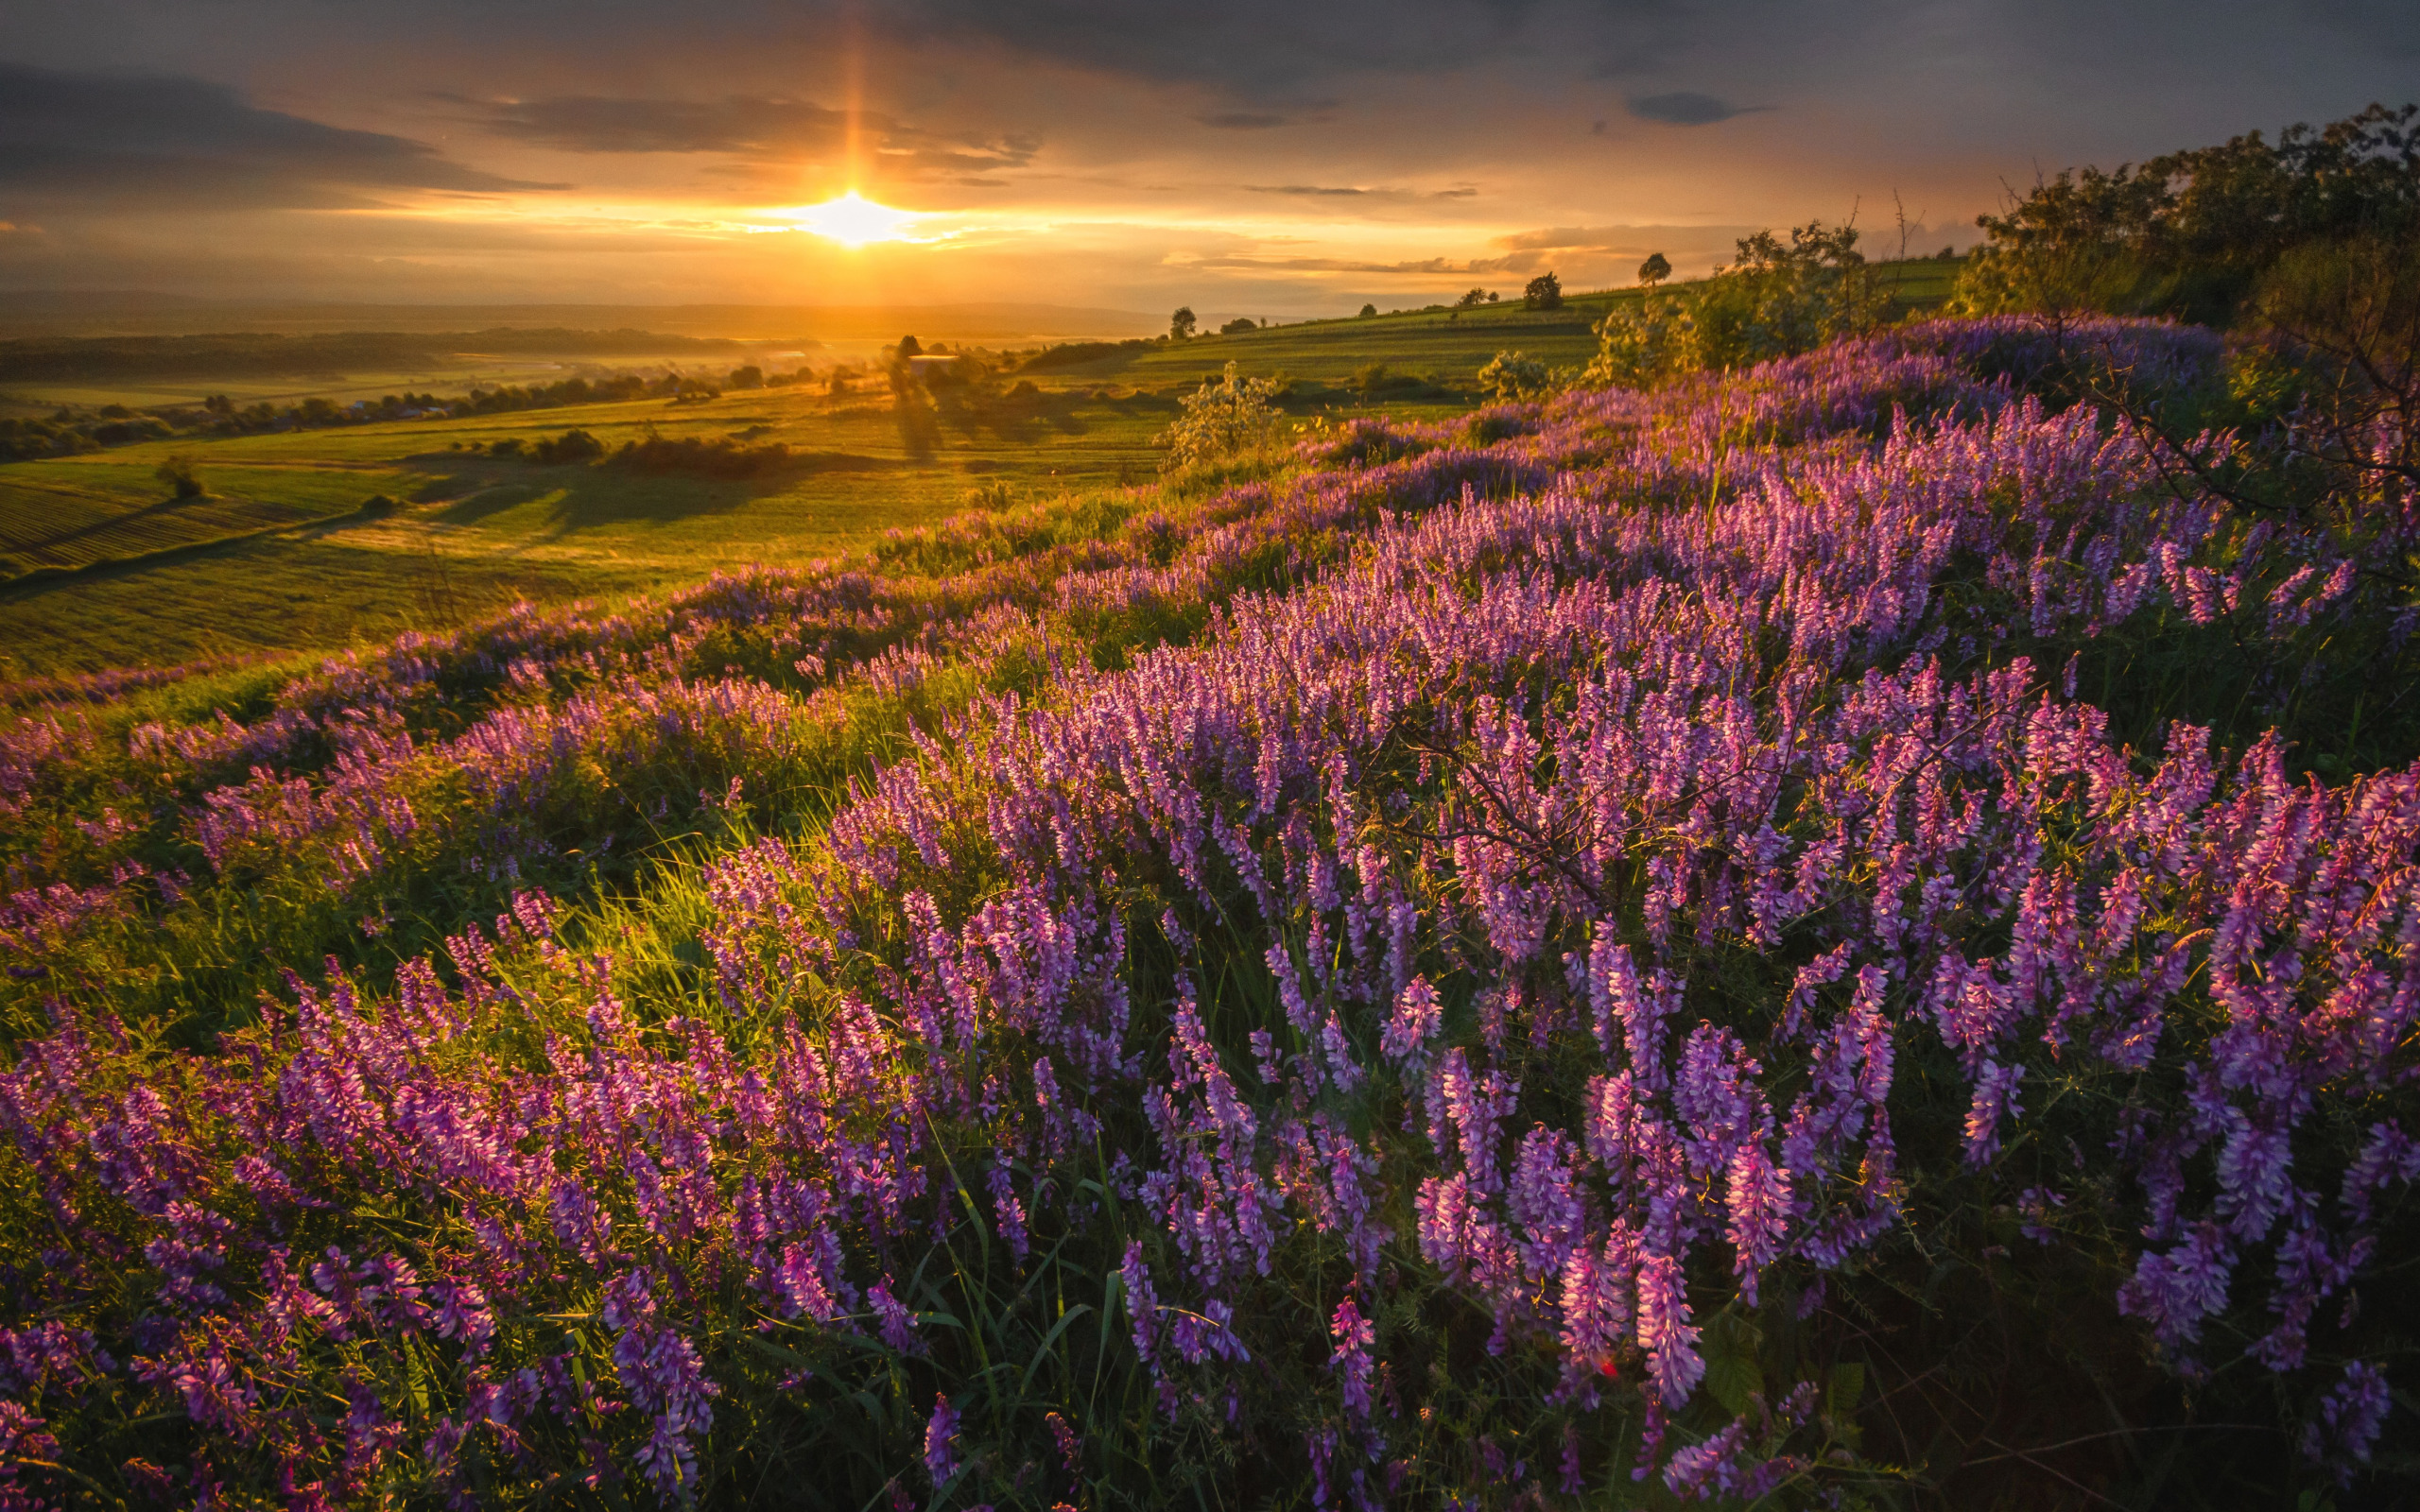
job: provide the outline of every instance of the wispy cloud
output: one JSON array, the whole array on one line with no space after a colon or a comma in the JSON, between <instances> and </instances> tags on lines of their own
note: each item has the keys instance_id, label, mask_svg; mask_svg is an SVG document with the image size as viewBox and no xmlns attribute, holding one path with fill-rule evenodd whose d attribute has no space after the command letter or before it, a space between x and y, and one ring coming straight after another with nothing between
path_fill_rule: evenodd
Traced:
<instances>
[{"instance_id":1,"label":"wispy cloud","mask_svg":"<svg viewBox=\"0 0 2420 1512\"><path fill-rule=\"evenodd\" d=\"M1634 98L1628 102L1628 111L1635 117L1664 124L1693 127L1715 124L1745 114L1770 111L1772 106L1735 106L1716 96L1697 92L1683 91Z\"/></svg>"},{"instance_id":2,"label":"wispy cloud","mask_svg":"<svg viewBox=\"0 0 2420 1512\"><path fill-rule=\"evenodd\" d=\"M845 150L853 129L848 112L804 99L735 95L714 100L598 95L559 95L527 99L450 100L472 110L475 122L495 135L560 151L587 154L713 154L755 161L831 158ZM963 180L1025 167L1042 146L1038 137L1018 132L973 133L926 129L879 112L867 112L854 122L859 146L888 178Z\"/></svg>"}]
</instances>

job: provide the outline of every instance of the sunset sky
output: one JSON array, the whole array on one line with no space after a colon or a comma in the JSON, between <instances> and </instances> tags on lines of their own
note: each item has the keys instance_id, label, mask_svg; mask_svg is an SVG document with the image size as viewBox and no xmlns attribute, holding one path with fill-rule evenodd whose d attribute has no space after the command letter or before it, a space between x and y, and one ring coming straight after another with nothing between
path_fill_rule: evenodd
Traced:
<instances>
[{"instance_id":1,"label":"sunset sky","mask_svg":"<svg viewBox=\"0 0 2420 1512\"><path fill-rule=\"evenodd\" d=\"M1972 218L2041 171L2118 161L2420 96L2420 6L2402 0L1860 4L1341 0L929 0L888 5L659 0L0 0L0 290L130 289L258 300L841 303L1009 301L1280 317L1410 305L1555 269L1572 288L1624 284L1650 249L1701 271L1753 228L1855 215L1872 250L1896 250L1895 190L1921 251L1973 240ZM861 247L836 240L810 208L847 192L914 215Z\"/></svg>"}]
</instances>

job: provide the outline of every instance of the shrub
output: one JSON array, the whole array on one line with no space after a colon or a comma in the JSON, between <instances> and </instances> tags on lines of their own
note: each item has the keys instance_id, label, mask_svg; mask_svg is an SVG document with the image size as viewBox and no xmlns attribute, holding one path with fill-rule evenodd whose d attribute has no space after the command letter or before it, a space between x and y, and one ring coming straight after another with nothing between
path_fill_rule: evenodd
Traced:
<instances>
[{"instance_id":1,"label":"shrub","mask_svg":"<svg viewBox=\"0 0 2420 1512\"><path fill-rule=\"evenodd\" d=\"M1731 369L1811 351L1825 341L1871 330L1880 319L1885 305L1861 254L1855 249L1858 234L1852 226L1826 228L1817 221L1793 229L1788 245L1768 230L1738 241L1737 260L1680 298L1650 292L1636 304L1618 306L1599 325L1599 352L1582 377L1590 386L1650 384L1676 372Z\"/></svg>"},{"instance_id":2,"label":"shrub","mask_svg":"<svg viewBox=\"0 0 2420 1512\"><path fill-rule=\"evenodd\" d=\"M1559 309L1563 303L1563 291L1557 275L1550 270L1530 280L1524 289L1524 307L1534 310L1548 311Z\"/></svg>"},{"instance_id":3,"label":"shrub","mask_svg":"<svg viewBox=\"0 0 2420 1512\"><path fill-rule=\"evenodd\" d=\"M2267 270L2296 248L2339 243L2368 234L2393 235L2420 220L2420 105L2394 111L2376 106L2320 129L2294 125L2271 145L2256 131L2216 146L2179 151L2108 172L2092 167L2062 171L1996 215L1978 217L1988 237L1960 273L1954 307L1967 313L2091 311L2167 315L2204 322L2230 321L2248 312Z\"/></svg>"},{"instance_id":4,"label":"shrub","mask_svg":"<svg viewBox=\"0 0 2420 1512\"><path fill-rule=\"evenodd\" d=\"M1226 363L1222 382L1204 382L1197 392L1181 400L1181 417L1154 441L1168 451L1167 464L1172 468L1260 453L1274 445L1282 418L1272 403L1281 387L1277 379L1241 377L1236 362Z\"/></svg>"},{"instance_id":5,"label":"shrub","mask_svg":"<svg viewBox=\"0 0 2420 1512\"><path fill-rule=\"evenodd\" d=\"M182 454L178 454L163 461L154 471L154 478L170 488L175 498L182 500L201 497L205 490L193 459Z\"/></svg>"},{"instance_id":6,"label":"shrub","mask_svg":"<svg viewBox=\"0 0 2420 1512\"><path fill-rule=\"evenodd\" d=\"M1476 375L1481 391L1499 401L1518 401L1536 397L1546 392L1551 385L1550 371L1545 363L1528 358L1520 352L1499 352Z\"/></svg>"},{"instance_id":7,"label":"shrub","mask_svg":"<svg viewBox=\"0 0 2420 1512\"><path fill-rule=\"evenodd\" d=\"M1692 350L1693 318L1685 301L1651 292L1635 305L1616 305L1596 328L1599 349L1581 376L1584 387L1643 387L1651 386L1684 368L1684 353Z\"/></svg>"},{"instance_id":8,"label":"shrub","mask_svg":"<svg viewBox=\"0 0 2420 1512\"><path fill-rule=\"evenodd\" d=\"M605 448L592 434L581 428L573 428L556 438L540 439L529 446L527 454L532 461L544 464L563 464L590 461L604 455Z\"/></svg>"},{"instance_id":9,"label":"shrub","mask_svg":"<svg viewBox=\"0 0 2420 1512\"><path fill-rule=\"evenodd\" d=\"M753 477L787 466L794 458L786 444L775 442L745 447L725 438L708 441L691 436L673 439L650 435L638 441L627 443L612 456L613 465L648 474L686 474L712 478L735 479Z\"/></svg>"}]
</instances>

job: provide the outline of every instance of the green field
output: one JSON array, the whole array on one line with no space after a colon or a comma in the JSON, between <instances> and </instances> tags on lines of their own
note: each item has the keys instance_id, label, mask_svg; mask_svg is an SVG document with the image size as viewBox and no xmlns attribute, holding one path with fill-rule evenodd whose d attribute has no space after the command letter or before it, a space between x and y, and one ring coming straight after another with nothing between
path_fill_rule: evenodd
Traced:
<instances>
[{"instance_id":1,"label":"green field","mask_svg":"<svg viewBox=\"0 0 2420 1512\"><path fill-rule=\"evenodd\" d=\"M1529 312L1515 305L1303 322L1180 343L1123 348L1083 365L1036 370L1037 396L969 418L943 403L938 446L920 455L904 445L885 394L831 395L804 386L731 393L702 404L648 401L219 438L151 441L83 455L0 465L0 679L218 656L317 649L469 619L519 596L606 595L671 585L748 561L794 562L855 550L889 529L928 524L966 507L977 488L996 502L1150 483L1161 459L1153 444L1185 392L1234 360L1245 373L1295 378L1294 415L1369 410L1425 419L1478 404L1472 375L1500 349L1575 368L1595 350L1590 327L1631 291L1573 296L1559 312ZM488 452L496 439L542 440L576 426L613 448L648 435L791 447L793 464L749 479L640 474L613 465L543 466ZM1920 307L1945 296L1954 264L1907 264L1906 302ZM176 502L152 473L172 454L193 459L208 494ZM1352 381L1372 364L1429 387L1360 391ZM359 507L374 494L399 501L394 510L365 516Z\"/></svg>"}]
</instances>

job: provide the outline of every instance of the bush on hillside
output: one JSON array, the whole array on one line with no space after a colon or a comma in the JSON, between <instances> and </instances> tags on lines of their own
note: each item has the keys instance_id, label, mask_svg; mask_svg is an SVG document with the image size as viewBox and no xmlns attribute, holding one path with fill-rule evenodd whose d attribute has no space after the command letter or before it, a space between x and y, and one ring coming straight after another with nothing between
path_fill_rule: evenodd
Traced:
<instances>
[{"instance_id":1,"label":"bush on hillside","mask_svg":"<svg viewBox=\"0 0 2420 1512\"><path fill-rule=\"evenodd\" d=\"M2179 151L2107 172L2093 166L2061 172L2010 205L2001 215L1978 217L1988 240L1971 255L1957 283L1956 307L1968 313L2090 311L2160 315L2210 323L2228 323L2248 313L2264 275L2295 249L2401 234L2420 220L2420 105L2393 110L2376 105L2317 130L2302 124L2286 129L2272 145L2257 130L2217 146Z\"/></svg>"},{"instance_id":2,"label":"bush on hillside","mask_svg":"<svg viewBox=\"0 0 2420 1512\"><path fill-rule=\"evenodd\" d=\"M556 465L592 461L605 455L604 444L583 428L573 428L555 438L539 439L528 446L527 455L533 462Z\"/></svg>"},{"instance_id":3,"label":"bush on hillside","mask_svg":"<svg viewBox=\"0 0 2420 1512\"><path fill-rule=\"evenodd\" d=\"M1499 351L1476 375L1479 390L1498 401L1517 401L1538 397L1548 389L1552 382L1551 372L1546 363L1526 357L1522 352Z\"/></svg>"},{"instance_id":4,"label":"bush on hillside","mask_svg":"<svg viewBox=\"0 0 2420 1512\"><path fill-rule=\"evenodd\" d=\"M1273 402L1282 387L1279 379L1242 377L1237 363L1226 363L1222 381L1205 381L1196 392L1182 398L1180 418L1154 440L1167 452L1166 465L1172 470L1201 463L1257 455L1275 446L1283 419Z\"/></svg>"},{"instance_id":5,"label":"bush on hillside","mask_svg":"<svg viewBox=\"0 0 2420 1512\"><path fill-rule=\"evenodd\" d=\"M1591 387L1640 387L1686 371L1728 370L1808 352L1830 340L1873 330L1881 320L1887 302L1857 245L1858 234L1852 226L1826 227L1819 220L1792 230L1786 245L1769 229L1738 241L1736 261L1677 296L1650 291L1634 303L1617 304L1597 327L1600 351L1581 376Z\"/></svg>"},{"instance_id":6,"label":"bush on hillside","mask_svg":"<svg viewBox=\"0 0 2420 1512\"><path fill-rule=\"evenodd\" d=\"M610 465L647 474L680 474L720 479L751 478L780 470L795 460L788 445L775 442L746 446L724 437L710 440L695 437L669 438L651 434L639 440L626 443L611 456Z\"/></svg>"},{"instance_id":7,"label":"bush on hillside","mask_svg":"<svg viewBox=\"0 0 2420 1512\"><path fill-rule=\"evenodd\" d=\"M192 457L179 453L161 462L154 471L154 478L170 488L175 498L182 500L200 497L204 492L204 487Z\"/></svg>"},{"instance_id":8,"label":"bush on hillside","mask_svg":"<svg viewBox=\"0 0 2420 1512\"><path fill-rule=\"evenodd\" d=\"M1547 311L1559 309L1563 302L1563 291L1557 275L1550 270L1530 280L1524 289L1524 307L1533 310Z\"/></svg>"}]
</instances>

